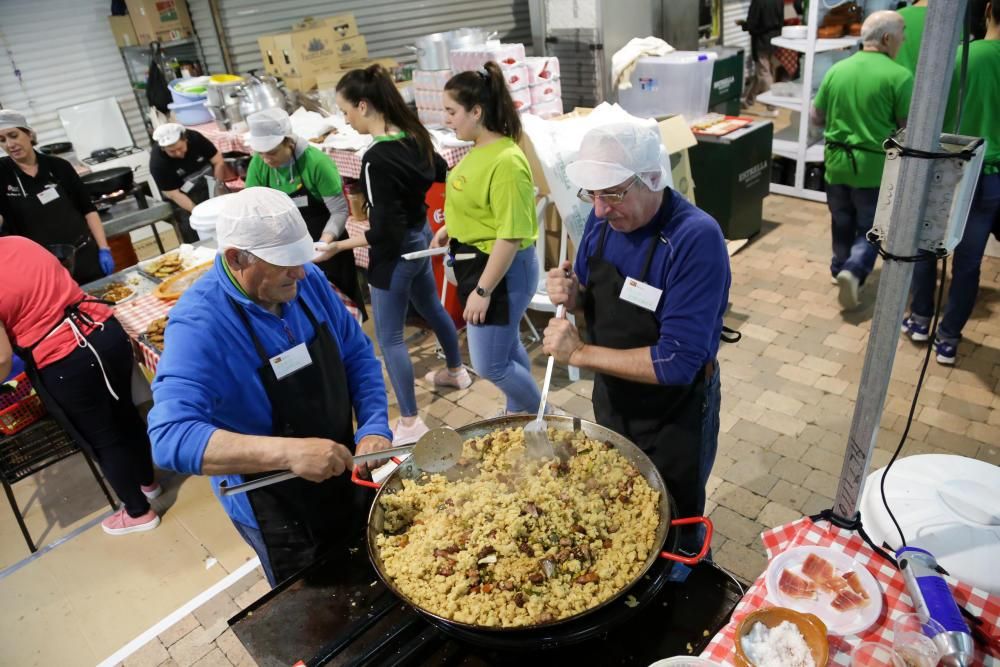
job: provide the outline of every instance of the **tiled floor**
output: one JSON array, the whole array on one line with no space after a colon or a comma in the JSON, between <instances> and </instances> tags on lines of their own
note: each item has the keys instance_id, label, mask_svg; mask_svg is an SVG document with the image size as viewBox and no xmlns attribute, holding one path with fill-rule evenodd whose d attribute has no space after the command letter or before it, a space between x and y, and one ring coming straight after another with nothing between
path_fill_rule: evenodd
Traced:
<instances>
[{"instance_id":1,"label":"tiled floor","mask_svg":"<svg viewBox=\"0 0 1000 667\"><path fill-rule=\"evenodd\" d=\"M765 202L765 229L733 259L732 307L726 322L744 333L742 343L723 346L719 356L723 385L722 428L719 453L710 483L709 513L716 525L715 560L744 579L753 579L765 568L765 558L757 536L764 529L830 506L840 471L869 329L878 273L864 293L864 307L856 313L841 314L827 268L829 249L828 216L824 205L771 196ZM1000 260L987 258L983 265L980 299L955 368L943 368L932 361L904 455L928 452L958 453L1000 465ZM267 589L257 571L175 625L126 660L125 665L254 665L224 622L239 607L245 607ZM901 339L873 465L883 466L900 438L919 369L921 349ZM457 426L497 413L499 392L486 382L477 382L469 390L440 393L419 386L417 399L431 426L441 423ZM567 412L591 418L591 379L570 383L564 369L558 369L550 401ZM413 350L418 377L435 363L432 339L428 338ZM537 345L530 349L539 378L544 370L544 359ZM116 595L108 582L91 592L96 599ZM24 664L49 662L45 651L37 651ZM180 605L162 608L162 617ZM235 537L227 534L217 538L222 543ZM122 636L121 645L136 635Z\"/></svg>"}]
</instances>

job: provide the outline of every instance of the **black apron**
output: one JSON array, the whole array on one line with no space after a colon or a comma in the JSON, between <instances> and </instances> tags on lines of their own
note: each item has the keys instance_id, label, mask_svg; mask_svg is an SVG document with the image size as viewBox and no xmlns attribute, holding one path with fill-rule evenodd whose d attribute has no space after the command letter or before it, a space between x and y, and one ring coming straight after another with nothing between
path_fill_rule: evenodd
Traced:
<instances>
[{"instance_id":1,"label":"black apron","mask_svg":"<svg viewBox=\"0 0 1000 667\"><path fill-rule=\"evenodd\" d=\"M43 204L38 197L38 193L32 193L25 185L26 180L29 186L33 181L22 177L20 170L9 158L4 158L5 166L13 170L22 192L22 197L7 197L9 207L14 213L13 220L7 221L14 233L28 238L45 247L57 244L68 244L76 247L75 264L72 276L81 285L100 279L105 275L100 266L98 247L82 213L76 209L65 188L50 172L44 175L47 188L54 188L58 197ZM42 164L37 175L42 177Z\"/></svg>"},{"instance_id":2,"label":"black apron","mask_svg":"<svg viewBox=\"0 0 1000 667\"><path fill-rule=\"evenodd\" d=\"M355 542L366 520L362 490L351 483L347 473L318 483L296 478L248 492L248 499L258 523L276 581L280 582L300 571L333 548ZM347 376L338 345L325 323L319 323L303 300L298 300L315 331L313 342L306 344L312 363L279 380L270 364L268 355L256 335L242 306L230 297L231 302L247 328L261 361L258 371L272 408L274 437L326 438L354 448L353 411ZM272 474L272 472L244 476L249 480Z\"/></svg>"},{"instance_id":3,"label":"black apron","mask_svg":"<svg viewBox=\"0 0 1000 667\"><path fill-rule=\"evenodd\" d=\"M364 321L368 318L354 260L353 252L343 251L328 260L318 264L330 282L345 295L352 300L361 313ZM289 195L296 204L306 223L311 237L315 241L319 240L330 217L330 213L322 199L315 196L306 187L304 183L295 191ZM345 227L337 241L347 240L349 236ZM293 151L294 168L296 173L301 174ZM269 173L278 173L272 169Z\"/></svg>"},{"instance_id":4,"label":"black apron","mask_svg":"<svg viewBox=\"0 0 1000 667\"><path fill-rule=\"evenodd\" d=\"M196 206L210 198L207 176L214 168L209 164L189 174L185 173L181 169L177 169L178 175L185 181L180 189ZM200 238L190 225L190 213L171 201L174 217L180 229L183 242L192 243L197 242Z\"/></svg>"},{"instance_id":5,"label":"black apron","mask_svg":"<svg viewBox=\"0 0 1000 667\"><path fill-rule=\"evenodd\" d=\"M702 515L703 507L697 507L702 490L699 478L699 467L706 379L716 371L714 361L699 372L691 385L669 386L640 383L600 373L596 373L592 398L596 421L633 441L650 457L662 475L682 517ZM658 342L660 325L655 313L625 301L618 297L626 280L614 265L603 258L608 226L605 222L595 254L588 258L589 279L583 296L589 336L593 344L614 349L627 349L654 345ZM651 237L642 274L635 278L645 282L660 237L655 231Z\"/></svg>"},{"instance_id":6,"label":"black apron","mask_svg":"<svg viewBox=\"0 0 1000 667\"><path fill-rule=\"evenodd\" d=\"M457 293L461 303L464 308L469 297L475 290L491 256L474 246L460 242L453 238L449 243L450 251L448 260L452 266L457 284ZM509 323L510 311L506 279L506 274L494 288L490 297L490 303L484 319L483 324L504 326ZM475 255L474 259L460 260L453 259L460 254L470 254Z\"/></svg>"},{"instance_id":7,"label":"black apron","mask_svg":"<svg viewBox=\"0 0 1000 667\"><path fill-rule=\"evenodd\" d=\"M865 146L829 140L827 139L825 142L826 147L832 150L841 150L845 152L849 160L854 174L858 174L857 158L854 151L856 151L885 156L885 151L873 149Z\"/></svg>"}]
</instances>

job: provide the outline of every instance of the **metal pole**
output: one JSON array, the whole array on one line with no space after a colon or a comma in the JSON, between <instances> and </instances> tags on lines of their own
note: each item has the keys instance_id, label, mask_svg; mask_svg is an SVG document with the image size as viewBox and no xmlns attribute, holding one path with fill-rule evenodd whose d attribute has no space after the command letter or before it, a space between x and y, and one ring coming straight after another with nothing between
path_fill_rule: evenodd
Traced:
<instances>
[{"instance_id":1,"label":"metal pole","mask_svg":"<svg viewBox=\"0 0 1000 667\"><path fill-rule=\"evenodd\" d=\"M850 518L855 515L877 437L899 336L899 331L910 287L913 265L906 262L886 261L879 284L874 315L844 462L833 511L842 518ZM927 151L937 151L954 64L959 32L967 1L929 2L906 134L907 147ZM879 206L890 206L890 222L886 247L889 253L899 256L911 256L917 253L921 221L924 217L933 164L928 160L902 156L897 179L890 192L881 192Z\"/></svg>"}]
</instances>

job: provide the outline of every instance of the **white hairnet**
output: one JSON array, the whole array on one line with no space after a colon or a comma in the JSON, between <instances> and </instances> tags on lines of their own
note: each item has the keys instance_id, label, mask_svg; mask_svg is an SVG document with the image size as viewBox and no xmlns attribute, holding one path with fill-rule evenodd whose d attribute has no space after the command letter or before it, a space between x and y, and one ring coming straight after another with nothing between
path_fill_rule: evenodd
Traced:
<instances>
[{"instance_id":1,"label":"white hairnet","mask_svg":"<svg viewBox=\"0 0 1000 667\"><path fill-rule=\"evenodd\" d=\"M249 130L247 137L247 143L255 152L267 152L274 149L287 137L293 137L291 121L286 111L280 108L270 108L250 115L246 118Z\"/></svg>"},{"instance_id":2,"label":"white hairnet","mask_svg":"<svg viewBox=\"0 0 1000 667\"><path fill-rule=\"evenodd\" d=\"M13 128L19 128L30 129L25 115L13 109L0 109L0 130L5 130Z\"/></svg>"},{"instance_id":3,"label":"white hairnet","mask_svg":"<svg viewBox=\"0 0 1000 667\"><path fill-rule=\"evenodd\" d=\"M230 247L245 250L273 265L287 267L300 266L309 263L315 256L314 244L301 214L289 196L277 190L263 187L251 187L237 193L223 195L216 216L216 233L220 250Z\"/></svg>"},{"instance_id":4,"label":"white hairnet","mask_svg":"<svg viewBox=\"0 0 1000 667\"><path fill-rule=\"evenodd\" d=\"M571 181L583 190L596 191L611 188L624 183L636 175L652 191L664 190L669 182L669 158L662 144L660 133L654 120L648 123L632 122L616 122L592 129L583 138L580 149L575 160L567 165L566 172Z\"/></svg>"}]
</instances>

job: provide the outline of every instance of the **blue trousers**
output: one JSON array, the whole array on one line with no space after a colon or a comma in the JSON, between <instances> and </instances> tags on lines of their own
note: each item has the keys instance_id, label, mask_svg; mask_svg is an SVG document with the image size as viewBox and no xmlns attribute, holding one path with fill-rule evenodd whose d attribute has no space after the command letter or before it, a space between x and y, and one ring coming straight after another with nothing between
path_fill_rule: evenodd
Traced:
<instances>
[{"instance_id":1,"label":"blue trousers","mask_svg":"<svg viewBox=\"0 0 1000 667\"><path fill-rule=\"evenodd\" d=\"M1000 213L1000 174L981 175L969 213L964 234L951 259L952 278L948 288L947 301L938 329L937 338L954 345L961 339L962 331L974 308L978 292L981 263L994 222ZM937 276L937 262L932 260L916 263L911 285L911 312L918 317L930 319L933 315Z\"/></svg>"},{"instance_id":2,"label":"blue trousers","mask_svg":"<svg viewBox=\"0 0 1000 667\"><path fill-rule=\"evenodd\" d=\"M476 373L492 382L505 394L507 412L536 412L540 401L540 390L532 376L530 360L519 336L520 322L537 288L539 269L534 247L518 251L506 275L508 296L510 301L509 316L507 325L468 325L467 334L471 360Z\"/></svg>"},{"instance_id":3,"label":"blue trousers","mask_svg":"<svg viewBox=\"0 0 1000 667\"><path fill-rule=\"evenodd\" d=\"M834 277L843 270L848 270L863 283L874 268L877 252L866 240L866 235L872 228L876 210L879 188L856 188L844 185L826 185L827 202L831 215L832 250L831 272Z\"/></svg>"},{"instance_id":4,"label":"blue trousers","mask_svg":"<svg viewBox=\"0 0 1000 667\"><path fill-rule=\"evenodd\" d=\"M404 341L404 329L408 306L411 302L418 314L430 325L445 353L448 366L454 368L462 366L458 337L454 324L440 302L429 258L416 260L400 260L395 268L388 291L370 286L376 337L382 352L385 365L403 417L412 417L418 414L414 386L414 372L409 352ZM428 248L430 236L428 228L408 232L400 254Z\"/></svg>"},{"instance_id":5,"label":"blue trousers","mask_svg":"<svg viewBox=\"0 0 1000 667\"><path fill-rule=\"evenodd\" d=\"M261 566L265 574L267 580L273 589L277 584L276 579L270 564L262 533L258 528L253 528L236 521L232 521L234 526L241 536L247 543L257 554L260 560Z\"/></svg>"}]
</instances>

